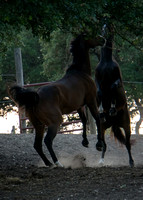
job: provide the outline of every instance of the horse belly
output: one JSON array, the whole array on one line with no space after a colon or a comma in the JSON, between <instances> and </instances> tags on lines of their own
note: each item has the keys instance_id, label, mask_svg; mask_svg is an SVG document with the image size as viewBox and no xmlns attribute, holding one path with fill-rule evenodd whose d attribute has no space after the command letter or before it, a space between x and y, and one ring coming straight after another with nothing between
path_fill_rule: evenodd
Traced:
<instances>
[{"instance_id":1,"label":"horse belly","mask_svg":"<svg viewBox=\"0 0 143 200\"><path fill-rule=\"evenodd\" d=\"M53 101L53 103L51 102L40 102L40 103L37 107L35 111L35 113L36 117L40 120L39 121L48 126L54 124L58 124L59 126L62 122L62 114L59 108L60 107L56 105L58 104L55 105Z\"/></svg>"},{"instance_id":2,"label":"horse belly","mask_svg":"<svg viewBox=\"0 0 143 200\"><path fill-rule=\"evenodd\" d=\"M119 110L123 108L126 104L126 97L125 92L123 87L118 88L115 92L116 102L116 108Z\"/></svg>"},{"instance_id":3,"label":"horse belly","mask_svg":"<svg viewBox=\"0 0 143 200\"><path fill-rule=\"evenodd\" d=\"M75 100L70 101L72 102L68 102L68 104L64 104L66 105L62 106L61 110L63 115L64 114L68 114L79 109L80 108L84 105L83 101L77 101L77 99Z\"/></svg>"},{"instance_id":4,"label":"horse belly","mask_svg":"<svg viewBox=\"0 0 143 200\"><path fill-rule=\"evenodd\" d=\"M77 92L72 92L71 90L70 94L67 95L63 102L60 102L60 107L63 115L64 114L68 114L78 109L84 105L84 92L79 91Z\"/></svg>"}]
</instances>

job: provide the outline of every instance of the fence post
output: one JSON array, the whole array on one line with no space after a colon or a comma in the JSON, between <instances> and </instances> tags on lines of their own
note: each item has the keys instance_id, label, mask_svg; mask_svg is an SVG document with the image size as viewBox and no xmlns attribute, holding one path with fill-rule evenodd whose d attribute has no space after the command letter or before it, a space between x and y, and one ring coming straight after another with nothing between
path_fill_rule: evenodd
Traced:
<instances>
[{"instance_id":1,"label":"fence post","mask_svg":"<svg viewBox=\"0 0 143 200\"><path fill-rule=\"evenodd\" d=\"M19 86L23 86L24 85L23 72L22 57L21 52L21 48L15 48L14 51L15 64L16 70L16 77L17 83ZM21 118L25 117L25 113L23 113L23 112L19 110L19 119L20 129L20 133L24 133L23 132L22 128L24 127L25 129L26 125L26 121L25 120L21 122Z\"/></svg>"},{"instance_id":2,"label":"fence post","mask_svg":"<svg viewBox=\"0 0 143 200\"><path fill-rule=\"evenodd\" d=\"M21 48L15 48L14 51L15 62L16 70L16 77L17 83L19 86L23 86L24 85L23 74L22 58L21 52Z\"/></svg>"},{"instance_id":3,"label":"fence post","mask_svg":"<svg viewBox=\"0 0 143 200\"><path fill-rule=\"evenodd\" d=\"M86 113L88 120L89 124L89 128L90 134L96 134L96 128L95 121L90 112L88 108L86 106L86 111L87 115Z\"/></svg>"}]
</instances>

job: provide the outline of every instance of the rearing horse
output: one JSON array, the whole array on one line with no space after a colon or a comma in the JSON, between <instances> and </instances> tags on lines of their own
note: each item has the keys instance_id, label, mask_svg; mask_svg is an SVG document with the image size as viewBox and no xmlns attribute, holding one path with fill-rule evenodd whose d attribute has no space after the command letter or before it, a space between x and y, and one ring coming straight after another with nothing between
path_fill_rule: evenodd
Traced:
<instances>
[{"instance_id":1,"label":"rearing horse","mask_svg":"<svg viewBox=\"0 0 143 200\"><path fill-rule=\"evenodd\" d=\"M95 81L97 86L98 104L100 112L101 122L101 137L103 142L104 140L104 146L106 146L104 137L105 131L107 128L111 127L115 137L123 144L126 146L129 156L129 163L132 168L134 166L134 162L131 153L130 134L131 136L130 123L130 118L127 106L127 103L124 89L122 79L121 72L118 63L113 59L112 52L113 46L112 48L113 38L111 33L106 41L106 42L105 46L101 48L101 54L100 61L96 68L95 73ZM102 157L101 161L103 161L106 149L105 147L102 151ZM121 129L122 128L123 128L125 133L125 137ZM99 150L101 150L100 148L99 146Z\"/></svg>"},{"instance_id":2,"label":"rearing horse","mask_svg":"<svg viewBox=\"0 0 143 200\"><path fill-rule=\"evenodd\" d=\"M105 39L103 37L99 36L95 39L97 40L87 40L85 39L86 35L82 34L80 34L77 38L72 41L71 44L70 52L71 52L73 56L73 60L72 71L75 67L75 70L79 70L88 75L91 76L91 68L89 54L89 48L95 48L95 46L103 45L105 43ZM88 141L86 133L86 129L87 119L85 115L84 108L84 107L81 108L77 110L77 111L79 115L82 122L83 128L83 132L82 136L83 136L82 144L84 147L88 147L89 142ZM101 145L101 144L99 141L96 146ZM82 48L84 52L84 54L80 49ZM82 62L82 66L81 68L81 64Z\"/></svg>"},{"instance_id":3,"label":"rearing horse","mask_svg":"<svg viewBox=\"0 0 143 200\"><path fill-rule=\"evenodd\" d=\"M9 89L9 94L13 101L20 107L24 108L29 119L32 123L35 129L35 138L34 147L44 162L46 166L51 166L52 164L47 158L44 153L42 149L42 141L43 139L45 126L48 126L48 130L46 135L44 141L49 151L53 161L56 166L63 166L58 160L54 152L52 145L54 139L58 131L59 126L62 122L62 115L71 113L72 111L77 110L82 117L82 112L81 110L84 105L87 105L92 115L96 121L98 133L98 142L102 147L102 142L100 138L101 134L100 129L100 120L97 106L96 95L96 86L94 82L91 78L86 72L88 68L89 64L89 49L97 45L103 45L105 40L101 38L97 38L94 40L86 40L83 44L83 42L74 42L71 45L71 51L73 55L73 61L71 65L67 70L63 78L48 85L40 87L37 92L26 89L19 86L14 86ZM87 143L86 139L83 143Z\"/></svg>"}]
</instances>

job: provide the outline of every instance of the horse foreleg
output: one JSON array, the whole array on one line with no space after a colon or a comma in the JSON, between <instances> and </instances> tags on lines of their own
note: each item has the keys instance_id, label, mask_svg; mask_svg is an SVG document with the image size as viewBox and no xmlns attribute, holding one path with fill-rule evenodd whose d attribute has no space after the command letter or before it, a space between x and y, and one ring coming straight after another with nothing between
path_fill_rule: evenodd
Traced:
<instances>
[{"instance_id":1,"label":"horse foreleg","mask_svg":"<svg viewBox=\"0 0 143 200\"><path fill-rule=\"evenodd\" d=\"M106 121L104 111L102 104L102 101L99 106L100 119L103 124L105 121Z\"/></svg>"},{"instance_id":2,"label":"horse foreleg","mask_svg":"<svg viewBox=\"0 0 143 200\"><path fill-rule=\"evenodd\" d=\"M114 96L111 101L111 108L109 110L109 116L113 117L117 115L116 102Z\"/></svg>"},{"instance_id":3,"label":"horse foreleg","mask_svg":"<svg viewBox=\"0 0 143 200\"><path fill-rule=\"evenodd\" d=\"M102 151L101 158L99 162L99 164L102 164L100 165L104 164L104 158L106 150L105 136L105 130L103 126L103 124L101 124L101 143L97 143L96 146L97 150ZM101 147L102 145L102 149Z\"/></svg>"},{"instance_id":4,"label":"horse foreleg","mask_svg":"<svg viewBox=\"0 0 143 200\"><path fill-rule=\"evenodd\" d=\"M101 124L101 137L103 142L103 146L102 151L101 158L99 162L99 164L104 164L104 158L106 150L105 136L105 130L102 126L104 125Z\"/></svg>"},{"instance_id":5,"label":"horse foreleg","mask_svg":"<svg viewBox=\"0 0 143 200\"><path fill-rule=\"evenodd\" d=\"M104 158L105 152L106 151L102 150L102 155L99 161L99 164L103 165L104 163Z\"/></svg>"},{"instance_id":6,"label":"horse foreleg","mask_svg":"<svg viewBox=\"0 0 143 200\"><path fill-rule=\"evenodd\" d=\"M82 135L83 139L82 144L84 147L88 147L89 142L88 141L86 133L86 127L87 121L83 108L81 108L77 110L78 113L82 122L83 126L83 134Z\"/></svg>"},{"instance_id":7,"label":"horse foreleg","mask_svg":"<svg viewBox=\"0 0 143 200\"><path fill-rule=\"evenodd\" d=\"M88 105L90 111L92 115L96 122L97 128L97 139L98 141L96 145L96 149L99 151L102 151L103 152L103 156L106 151L106 144L104 140L104 134L102 134L101 130L101 126L100 119L98 111L96 104L91 104L93 105Z\"/></svg>"},{"instance_id":8,"label":"horse foreleg","mask_svg":"<svg viewBox=\"0 0 143 200\"><path fill-rule=\"evenodd\" d=\"M116 100L116 95L115 94L119 87L120 88L122 85L120 78L116 80L111 86L111 97L112 95L111 104L111 108L109 110L109 114L112 118L113 117L117 115Z\"/></svg>"},{"instance_id":9,"label":"horse foreleg","mask_svg":"<svg viewBox=\"0 0 143 200\"><path fill-rule=\"evenodd\" d=\"M55 165L59 167L63 167L63 166L58 160L56 156L52 146L53 140L54 139L56 135L58 130L58 126L57 125L53 125L48 127L47 135L45 137L44 141L48 149L53 161Z\"/></svg>"},{"instance_id":10,"label":"horse foreleg","mask_svg":"<svg viewBox=\"0 0 143 200\"><path fill-rule=\"evenodd\" d=\"M35 127L36 133L34 145L34 147L37 152L40 156L44 162L46 166L51 166L52 164L46 157L43 152L42 147L42 141L44 133L44 126L41 125L40 127L36 128Z\"/></svg>"}]
</instances>

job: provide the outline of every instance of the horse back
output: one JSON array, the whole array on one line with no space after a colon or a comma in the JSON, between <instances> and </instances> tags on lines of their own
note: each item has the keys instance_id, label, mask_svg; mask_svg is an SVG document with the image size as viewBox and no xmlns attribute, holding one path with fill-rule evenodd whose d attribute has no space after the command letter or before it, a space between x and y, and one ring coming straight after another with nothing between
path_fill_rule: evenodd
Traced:
<instances>
[{"instance_id":1,"label":"horse back","mask_svg":"<svg viewBox=\"0 0 143 200\"><path fill-rule=\"evenodd\" d=\"M40 97L40 109L44 104L44 108L46 106L49 108L45 110L49 110L54 107L55 108L60 110L61 114L67 114L82 107L86 102L90 98L94 98L95 95L96 97L96 87L94 82L90 77L89 75L82 73L71 73L70 75L66 75L61 79L50 84L46 86L41 87L38 91L38 93ZM88 98L86 97L89 96Z\"/></svg>"},{"instance_id":2,"label":"horse back","mask_svg":"<svg viewBox=\"0 0 143 200\"><path fill-rule=\"evenodd\" d=\"M101 61L97 66L95 70L95 78L100 85L100 87L101 89L106 91L106 90L110 88L113 83L118 79L120 79L122 82L122 78L120 69L118 63L115 62L117 61L110 60L112 61L105 62Z\"/></svg>"},{"instance_id":3,"label":"horse back","mask_svg":"<svg viewBox=\"0 0 143 200\"><path fill-rule=\"evenodd\" d=\"M122 80L122 77L121 72L119 66L117 62L113 60L111 60L107 62L101 60L101 61L98 65L95 71L95 78L99 85L102 92L102 101L104 110L107 111L110 109L111 105L112 95L113 95L112 86L115 82L116 80L120 79L121 84L120 87L115 88L114 90L114 94L116 101L116 109L119 110L123 108L125 106L126 102L126 97Z\"/></svg>"}]
</instances>

